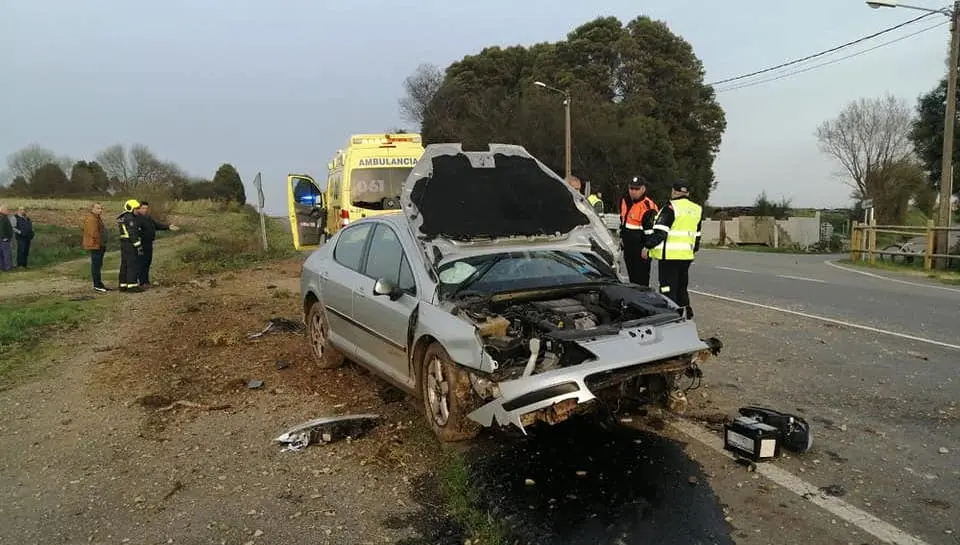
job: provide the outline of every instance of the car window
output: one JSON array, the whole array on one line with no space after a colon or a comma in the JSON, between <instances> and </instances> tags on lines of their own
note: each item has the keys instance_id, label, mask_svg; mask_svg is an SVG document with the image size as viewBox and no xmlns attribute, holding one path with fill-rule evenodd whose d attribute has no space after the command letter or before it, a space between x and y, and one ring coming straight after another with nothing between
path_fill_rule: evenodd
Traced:
<instances>
[{"instance_id":1,"label":"car window","mask_svg":"<svg viewBox=\"0 0 960 545\"><path fill-rule=\"evenodd\" d=\"M409 263L405 254L400 267L399 277L397 285L400 289L412 295L416 295L416 283Z\"/></svg>"},{"instance_id":2,"label":"car window","mask_svg":"<svg viewBox=\"0 0 960 545\"><path fill-rule=\"evenodd\" d=\"M294 178L297 180L294 186L294 198L297 203L305 205L317 205L321 204L321 192L317 186L310 180L303 178Z\"/></svg>"},{"instance_id":3,"label":"car window","mask_svg":"<svg viewBox=\"0 0 960 545\"><path fill-rule=\"evenodd\" d=\"M549 251L526 251L494 254L472 257L445 264L440 269L441 290L445 292L455 292L467 289L476 292L491 293L508 289L522 289L609 280L615 279L614 273L594 256L579 252Z\"/></svg>"},{"instance_id":4,"label":"car window","mask_svg":"<svg viewBox=\"0 0 960 545\"><path fill-rule=\"evenodd\" d=\"M415 284L411 270L404 254L403 248L394 230L386 225L378 224L374 232L365 269L366 276L375 279L385 279L408 292L412 289L415 294Z\"/></svg>"},{"instance_id":5,"label":"car window","mask_svg":"<svg viewBox=\"0 0 960 545\"><path fill-rule=\"evenodd\" d=\"M358 272L360 272L364 245L371 226L370 224L363 224L357 226L345 228L341 232L334 250L334 260L346 267Z\"/></svg>"}]
</instances>

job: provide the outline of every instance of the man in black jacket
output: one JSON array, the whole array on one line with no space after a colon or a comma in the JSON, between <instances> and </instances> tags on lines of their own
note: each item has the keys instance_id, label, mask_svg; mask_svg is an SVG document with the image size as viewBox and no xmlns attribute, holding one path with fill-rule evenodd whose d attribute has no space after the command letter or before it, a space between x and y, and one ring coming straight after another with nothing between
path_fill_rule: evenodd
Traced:
<instances>
[{"instance_id":1,"label":"man in black jacket","mask_svg":"<svg viewBox=\"0 0 960 545\"><path fill-rule=\"evenodd\" d=\"M153 245L156 238L156 232L160 230L170 230L174 231L179 230L179 226L162 223L155 220L150 214L150 209L148 201L141 201L140 206L137 212L140 225L142 248L142 255L139 260L139 271L138 275L139 283L143 288L150 288L150 280L149 275L153 254Z\"/></svg>"},{"instance_id":2,"label":"man in black jacket","mask_svg":"<svg viewBox=\"0 0 960 545\"><path fill-rule=\"evenodd\" d=\"M27 214L24 207L20 207L15 215L11 217L16 241L17 242L16 263L17 267L27 268L31 243L34 237L34 230L32 221Z\"/></svg>"}]
</instances>

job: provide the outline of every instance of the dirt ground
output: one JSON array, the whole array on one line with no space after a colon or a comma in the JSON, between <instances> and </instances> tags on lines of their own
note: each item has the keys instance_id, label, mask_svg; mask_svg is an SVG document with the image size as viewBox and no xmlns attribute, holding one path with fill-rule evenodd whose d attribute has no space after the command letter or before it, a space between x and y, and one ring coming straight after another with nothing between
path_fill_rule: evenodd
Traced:
<instances>
[{"instance_id":1,"label":"dirt ground","mask_svg":"<svg viewBox=\"0 0 960 545\"><path fill-rule=\"evenodd\" d=\"M297 295L299 259L220 277L215 282L161 286L143 294L107 295L129 297L131 303L95 331L63 338L52 370L41 380L0 393L1 433L5 439L0 446L0 520L0 543L376 543L461 541L431 507L432 456L438 451L412 404L352 365L334 372L314 370L303 334L279 333L248 341L247 335L261 330L273 316L300 320ZM294 424L320 416L375 411L386 421L363 438L285 453L273 439ZM185 406L162 410L177 400L218 407L210 410ZM248 380L263 380L262 388L248 389Z\"/></svg>"}]
</instances>

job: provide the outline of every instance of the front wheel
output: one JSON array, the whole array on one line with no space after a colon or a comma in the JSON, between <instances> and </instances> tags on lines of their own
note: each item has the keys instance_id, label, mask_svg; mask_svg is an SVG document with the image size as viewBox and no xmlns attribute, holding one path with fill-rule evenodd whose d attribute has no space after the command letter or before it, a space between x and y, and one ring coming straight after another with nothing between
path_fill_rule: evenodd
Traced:
<instances>
[{"instance_id":1,"label":"front wheel","mask_svg":"<svg viewBox=\"0 0 960 545\"><path fill-rule=\"evenodd\" d=\"M425 413L432 430L439 440L443 442L463 441L474 437L480 432L480 425L472 421L466 416L469 411L469 401L473 393L469 377L466 372L455 365L451 360L443 347L437 342L427 348L421 367L419 380Z\"/></svg>"},{"instance_id":2,"label":"front wheel","mask_svg":"<svg viewBox=\"0 0 960 545\"><path fill-rule=\"evenodd\" d=\"M314 302L310 307L307 313L307 331L316 365L322 369L331 369L339 367L344 363L344 355L329 342L329 327L323 306L320 302Z\"/></svg>"}]
</instances>

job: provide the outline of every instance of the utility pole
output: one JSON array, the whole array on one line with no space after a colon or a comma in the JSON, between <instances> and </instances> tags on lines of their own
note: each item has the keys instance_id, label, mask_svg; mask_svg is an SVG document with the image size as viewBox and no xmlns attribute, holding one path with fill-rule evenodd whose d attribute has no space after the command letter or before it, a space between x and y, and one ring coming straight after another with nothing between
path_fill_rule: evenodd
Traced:
<instances>
[{"instance_id":1,"label":"utility pole","mask_svg":"<svg viewBox=\"0 0 960 545\"><path fill-rule=\"evenodd\" d=\"M571 99L569 91L565 91L565 98L564 102L565 108L565 179L569 180L572 175L572 145L571 122Z\"/></svg>"},{"instance_id":2,"label":"utility pole","mask_svg":"<svg viewBox=\"0 0 960 545\"><path fill-rule=\"evenodd\" d=\"M949 57L947 69L947 89L945 99L945 109L940 186L937 226L944 228L936 231L935 246L935 253L945 255L949 252L950 227L952 218L954 129L956 114L958 64L960 58L960 0L955 0L952 8L934 9L903 4L896 0L867 0L866 4L872 8L903 8L941 14L949 17L951 21L951 33ZM949 258L936 258L936 268L946 268Z\"/></svg>"},{"instance_id":3,"label":"utility pole","mask_svg":"<svg viewBox=\"0 0 960 545\"><path fill-rule=\"evenodd\" d=\"M942 157L939 203L939 225L947 229L951 226L953 186L953 175L954 129L956 115L958 66L960 49L960 19L960 0L956 0L950 13L951 21L951 35L946 97ZM945 229L938 231L936 241L936 253L946 255L949 251L950 230ZM946 268L949 260L945 258L937 258L937 268Z\"/></svg>"}]
</instances>

